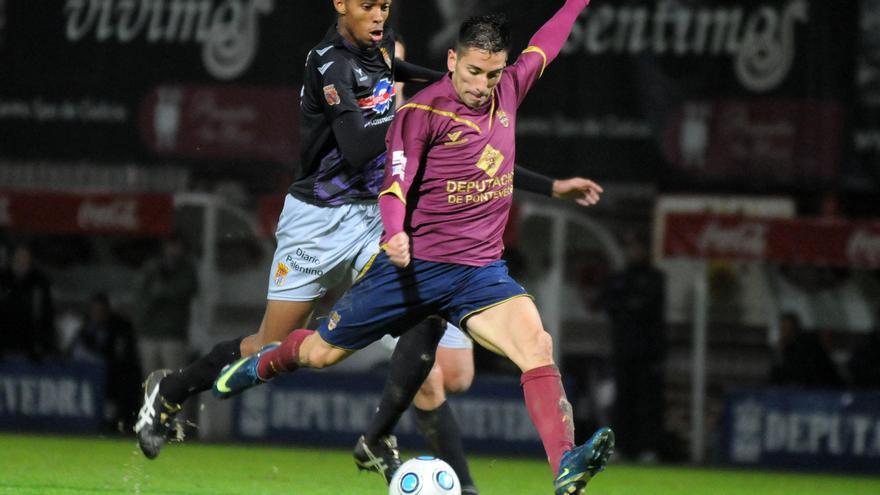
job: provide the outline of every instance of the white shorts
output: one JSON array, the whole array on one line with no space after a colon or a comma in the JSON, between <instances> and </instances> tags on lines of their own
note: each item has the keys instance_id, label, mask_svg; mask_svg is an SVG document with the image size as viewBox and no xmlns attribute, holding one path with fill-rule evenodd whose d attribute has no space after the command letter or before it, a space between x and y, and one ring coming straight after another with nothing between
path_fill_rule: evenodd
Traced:
<instances>
[{"instance_id":1,"label":"white shorts","mask_svg":"<svg viewBox=\"0 0 880 495\"><path fill-rule=\"evenodd\" d=\"M269 275L268 296L269 300L310 301L320 299L331 288L348 281L366 265L371 257L379 251L379 241L383 228L377 203L363 203L329 207L319 207L301 201L287 194L276 232L277 245Z\"/></svg>"},{"instance_id":2,"label":"white shorts","mask_svg":"<svg viewBox=\"0 0 880 495\"><path fill-rule=\"evenodd\" d=\"M446 322L446 328L438 346L451 349L473 349L473 340L464 332L450 323ZM399 337L394 337L390 335L385 335L381 341L382 345L388 350L388 358L396 345Z\"/></svg>"},{"instance_id":3,"label":"white shorts","mask_svg":"<svg viewBox=\"0 0 880 495\"><path fill-rule=\"evenodd\" d=\"M469 349L473 348L473 341L468 335L457 327L448 322L446 324L446 330L439 343L440 347L455 349Z\"/></svg>"}]
</instances>

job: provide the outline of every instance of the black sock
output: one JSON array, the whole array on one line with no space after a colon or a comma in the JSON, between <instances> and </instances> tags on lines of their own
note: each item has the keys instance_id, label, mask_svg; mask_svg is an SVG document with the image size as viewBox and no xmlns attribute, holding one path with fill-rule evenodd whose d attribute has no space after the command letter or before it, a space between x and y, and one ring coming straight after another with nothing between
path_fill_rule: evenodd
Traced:
<instances>
[{"instance_id":1,"label":"black sock","mask_svg":"<svg viewBox=\"0 0 880 495\"><path fill-rule=\"evenodd\" d=\"M402 334L392 355L388 377L387 377L379 407L368 428L365 438L368 444L375 444L380 437L390 434L412 401L434 364L437 345L445 330L445 324L432 317Z\"/></svg>"},{"instance_id":2,"label":"black sock","mask_svg":"<svg viewBox=\"0 0 880 495\"><path fill-rule=\"evenodd\" d=\"M452 410L445 401L439 408L429 411L415 408L419 428L434 454L448 463L457 474L463 487L474 485L464 453L460 431Z\"/></svg>"},{"instance_id":3,"label":"black sock","mask_svg":"<svg viewBox=\"0 0 880 495\"><path fill-rule=\"evenodd\" d=\"M160 384L160 394L168 402L179 405L189 397L210 388L223 367L235 361L241 357L240 344L244 338L240 337L235 339L219 343L207 354L201 357L182 370L178 370L164 378Z\"/></svg>"}]
</instances>

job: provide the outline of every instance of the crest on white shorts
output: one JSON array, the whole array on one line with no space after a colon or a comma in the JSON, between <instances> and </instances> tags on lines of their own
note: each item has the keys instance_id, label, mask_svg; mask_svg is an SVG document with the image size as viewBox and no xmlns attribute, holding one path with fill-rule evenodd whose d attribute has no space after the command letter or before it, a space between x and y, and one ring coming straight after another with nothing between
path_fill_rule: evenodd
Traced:
<instances>
[{"instance_id":1,"label":"crest on white shorts","mask_svg":"<svg viewBox=\"0 0 880 495\"><path fill-rule=\"evenodd\" d=\"M277 286L281 286L283 283L285 278L290 270L288 266L284 262L279 262L277 266L276 271L274 275L274 284Z\"/></svg>"}]
</instances>

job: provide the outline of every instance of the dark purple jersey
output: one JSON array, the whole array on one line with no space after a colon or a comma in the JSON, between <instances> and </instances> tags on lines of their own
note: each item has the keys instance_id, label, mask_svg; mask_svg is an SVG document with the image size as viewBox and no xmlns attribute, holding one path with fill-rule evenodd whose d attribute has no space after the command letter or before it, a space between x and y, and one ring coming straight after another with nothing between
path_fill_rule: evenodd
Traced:
<instances>
[{"instance_id":1,"label":"dark purple jersey","mask_svg":"<svg viewBox=\"0 0 880 495\"><path fill-rule=\"evenodd\" d=\"M322 41L310 51L307 58L300 104L300 136L301 154L300 169L288 192L302 201L320 206L332 206L354 202L375 200L382 182L385 159L384 143L381 139L395 115L394 96L394 33L388 29L381 43L376 48L360 49L351 45L339 34L334 24ZM343 155L339 142L344 136L335 136L333 122L347 113L361 113L363 128L375 129L375 139L362 145L374 148L365 163L350 163Z\"/></svg>"}]
</instances>

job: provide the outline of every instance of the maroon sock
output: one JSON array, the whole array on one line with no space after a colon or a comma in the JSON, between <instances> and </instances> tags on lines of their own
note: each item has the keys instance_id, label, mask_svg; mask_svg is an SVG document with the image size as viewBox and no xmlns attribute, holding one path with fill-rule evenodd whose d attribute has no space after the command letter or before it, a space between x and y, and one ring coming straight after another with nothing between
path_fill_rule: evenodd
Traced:
<instances>
[{"instance_id":1,"label":"maroon sock","mask_svg":"<svg viewBox=\"0 0 880 495\"><path fill-rule=\"evenodd\" d=\"M573 448L574 442L574 433L572 409L566 397L558 368L554 365L549 365L525 371L521 377L521 382L529 415L541 438L550 464L556 476L562 455Z\"/></svg>"},{"instance_id":2,"label":"maroon sock","mask_svg":"<svg viewBox=\"0 0 880 495\"><path fill-rule=\"evenodd\" d=\"M261 379L268 380L280 374L294 372L299 366L299 349L303 341L307 337L315 332L312 330L300 329L294 331L282 342L280 346L262 354L258 363L257 370L257 374Z\"/></svg>"}]
</instances>

